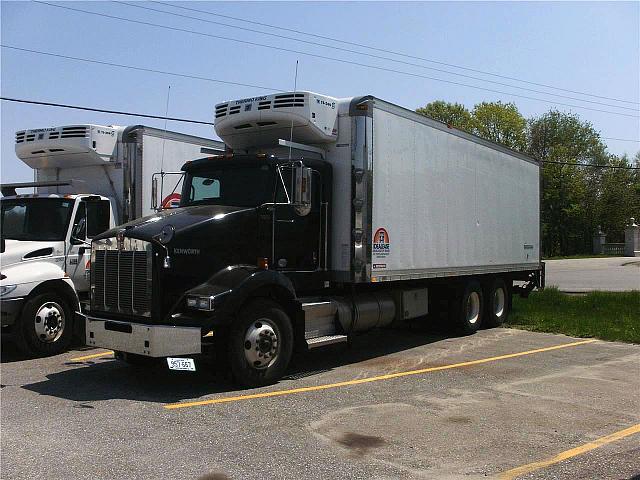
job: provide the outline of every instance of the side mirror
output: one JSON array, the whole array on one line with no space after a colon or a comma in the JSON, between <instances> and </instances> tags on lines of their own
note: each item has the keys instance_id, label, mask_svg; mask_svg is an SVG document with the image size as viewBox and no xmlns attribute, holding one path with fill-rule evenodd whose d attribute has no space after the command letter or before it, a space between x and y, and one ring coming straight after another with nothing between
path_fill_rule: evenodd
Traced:
<instances>
[{"instance_id":1,"label":"side mirror","mask_svg":"<svg viewBox=\"0 0 640 480\"><path fill-rule=\"evenodd\" d=\"M151 193L152 198L151 200L152 208L157 211L158 203L157 199L158 187L158 181L157 177L154 176L152 180Z\"/></svg>"},{"instance_id":2,"label":"side mirror","mask_svg":"<svg viewBox=\"0 0 640 480\"><path fill-rule=\"evenodd\" d=\"M301 165L295 168L295 183L293 204L297 214L304 217L310 213L312 204L312 169Z\"/></svg>"},{"instance_id":3,"label":"side mirror","mask_svg":"<svg viewBox=\"0 0 640 480\"><path fill-rule=\"evenodd\" d=\"M72 245L81 245L87 243L85 239L86 239L86 235L85 230L87 223L87 218L81 218L79 222L75 225L71 231L71 236L70 240Z\"/></svg>"}]
</instances>

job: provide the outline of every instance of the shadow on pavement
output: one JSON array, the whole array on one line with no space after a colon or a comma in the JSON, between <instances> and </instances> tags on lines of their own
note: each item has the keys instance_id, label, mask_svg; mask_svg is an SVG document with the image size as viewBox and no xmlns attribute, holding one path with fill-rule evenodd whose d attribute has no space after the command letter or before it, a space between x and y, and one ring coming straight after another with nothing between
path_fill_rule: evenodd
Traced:
<instances>
[{"instance_id":1,"label":"shadow on pavement","mask_svg":"<svg viewBox=\"0 0 640 480\"><path fill-rule=\"evenodd\" d=\"M5 364L28 360L33 360L39 358L45 358L43 357L35 357L26 355L19 350L11 340L11 336L7 335L2 337L0 355L0 363ZM82 351L94 350L94 348L92 347L76 345L72 344L71 349L80 355Z\"/></svg>"},{"instance_id":2,"label":"shadow on pavement","mask_svg":"<svg viewBox=\"0 0 640 480\"><path fill-rule=\"evenodd\" d=\"M22 388L41 394L79 402L87 402L118 399L162 403L171 403L217 393L237 392L238 388L222 376L215 377L214 366L198 365L199 372L172 372L165 367L163 362L148 367L134 367L108 357L82 362L67 362L67 370L47 375L47 380L22 386ZM440 332L415 328L399 330L377 330L355 338L352 345L336 345L295 355L287 374L280 382L280 387L291 388L294 381L304 377L311 377L338 367L381 357L438 341L448 337ZM391 367L394 360L388 359Z\"/></svg>"}]
</instances>

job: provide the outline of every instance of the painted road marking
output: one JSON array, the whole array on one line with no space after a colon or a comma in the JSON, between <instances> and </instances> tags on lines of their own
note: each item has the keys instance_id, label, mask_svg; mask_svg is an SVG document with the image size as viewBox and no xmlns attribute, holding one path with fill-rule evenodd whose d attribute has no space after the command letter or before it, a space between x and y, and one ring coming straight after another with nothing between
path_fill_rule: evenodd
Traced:
<instances>
[{"instance_id":1,"label":"painted road marking","mask_svg":"<svg viewBox=\"0 0 640 480\"><path fill-rule=\"evenodd\" d=\"M103 357L112 355L115 353L112 351L105 351L107 352L102 352L94 354L79 357L71 358L70 362L71 361L83 361L95 358Z\"/></svg>"},{"instance_id":2,"label":"painted road marking","mask_svg":"<svg viewBox=\"0 0 640 480\"><path fill-rule=\"evenodd\" d=\"M244 395L189 402L168 404L163 407L167 409L176 409L216 404L241 401L253 399L289 395L337 388L374 382L415 375L482 364L501 360L582 345L595 342L595 339L586 340L531 350L459 363L383 375L352 380L335 383L284 390L280 390Z\"/></svg>"},{"instance_id":3,"label":"painted road marking","mask_svg":"<svg viewBox=\"0 0 640 480\"><path fill-rule=\"evenodd\" d=\"M593 441L583 445L560 453L548 459L524 465L510 470L500 474L498 478L502 480L512 480L519 476L524 475L560 462L573 457L587 452L634 434L640 433L640 423L631 427L597 439Z\"/></svg>"}]
</instances>

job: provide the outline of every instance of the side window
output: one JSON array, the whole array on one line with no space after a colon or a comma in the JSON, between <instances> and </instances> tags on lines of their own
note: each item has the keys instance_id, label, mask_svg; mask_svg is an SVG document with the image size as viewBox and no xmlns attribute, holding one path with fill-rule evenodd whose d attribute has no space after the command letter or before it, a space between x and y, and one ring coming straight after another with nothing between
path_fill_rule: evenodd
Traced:
<instances>
[{"instance_id":1,"label":"side window","mask_svg":"<svg viewBox=\"0 0 640 480\"><path fill-rule=\"evenodd\" d=\"M92 238L100 234L109 229L110 225L110 206L109 201L103 200L98 201L92 201L86 202L87 229L86 230L88 238Z\"/></svg>"},{"instance_id":2,"label":"side window","mask_svg":"<svg viewBox=\"0 0 640 480\"><path fill-rule=\"evenodd\" d=\"M85 202L80 202L74 219L71 237L80 240L86 240L86 209Z\"/></svg>"},{"instance_id":3,"label":"side window","mask_svg":"<svg viewBox=\"0 0 640 480\"><path fill-rule=\"evenodd\" d=\"M26 228L26 211L27 209L25 205L6 205L2 204L2 226L1 231L9 234L10 235L24 235Z\"/></svg>"}]
</instances>

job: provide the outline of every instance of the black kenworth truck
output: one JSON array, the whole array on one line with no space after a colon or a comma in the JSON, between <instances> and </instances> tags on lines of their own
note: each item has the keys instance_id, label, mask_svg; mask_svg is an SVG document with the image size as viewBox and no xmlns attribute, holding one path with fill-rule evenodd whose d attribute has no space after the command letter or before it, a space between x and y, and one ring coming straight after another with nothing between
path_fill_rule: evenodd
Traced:
<instances>
[{"instance_id":1,"label":"black kenworth truck","mask_svg":"<svg viewBox=\"0 0 640 480\"><path fill-rule=\"evenodd\" d=\"M93 239L91 253L91 304L86 316L86 344L115 350L117 358L133 363L147 357L166 358L170 370L195 370L201 356L214 355L228 367L238 383L253 387L277 381L286 370L293 352L347 341L352 334L411 320L429 321L430 313L446 308L452 323L465 333L500 324L509 313L511 295L543 287L543 267L539 255L539 164L530 158L372 97L337 99L307 92L295 92L227 102L216 106L216 131L228 146L228 152L184 164L180 206L122 225ZM474 161L462 165L460 158Z\"/></svg>"}]
</instances>

